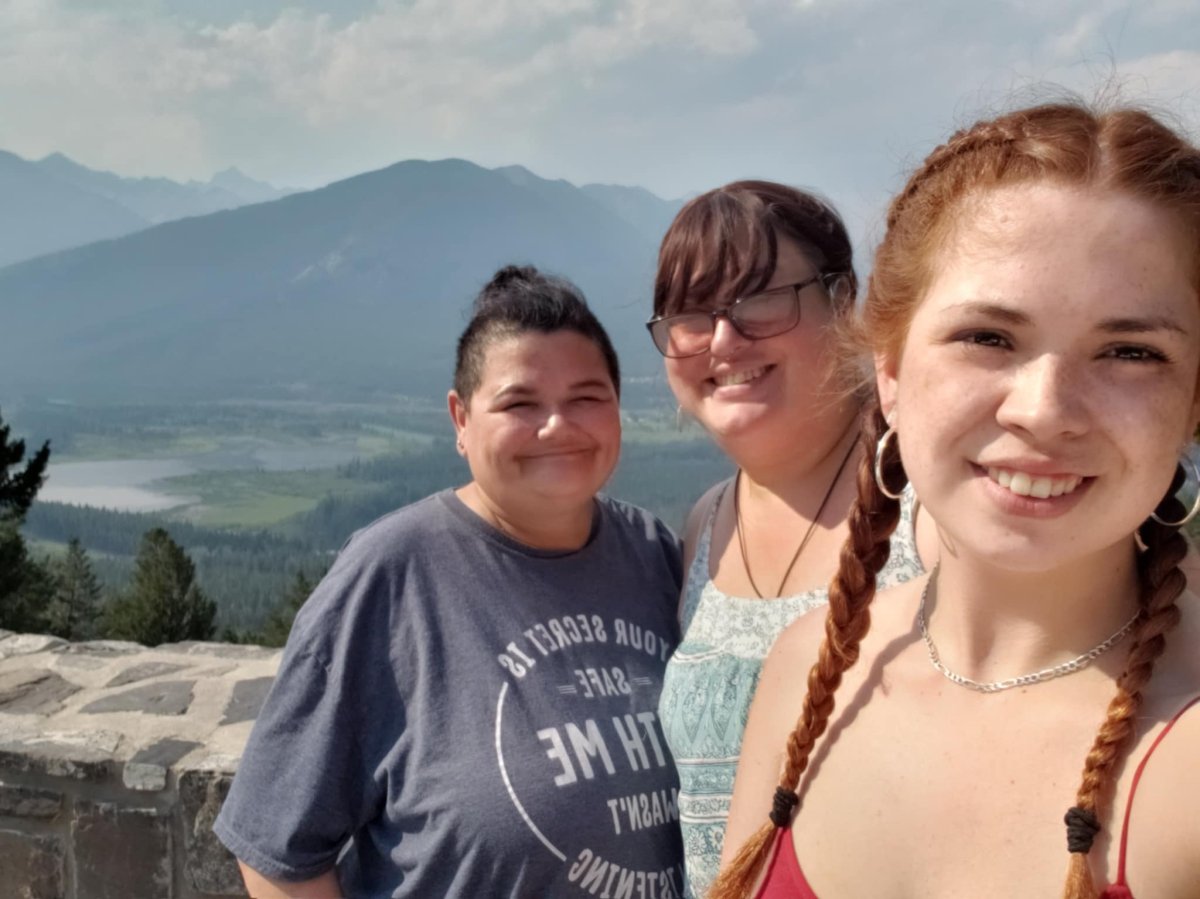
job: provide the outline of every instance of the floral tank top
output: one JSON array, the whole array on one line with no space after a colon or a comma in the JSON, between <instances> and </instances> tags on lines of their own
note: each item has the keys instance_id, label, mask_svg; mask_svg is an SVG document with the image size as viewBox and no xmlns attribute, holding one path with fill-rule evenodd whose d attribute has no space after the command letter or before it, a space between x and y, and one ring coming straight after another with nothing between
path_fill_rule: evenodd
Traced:
<instances>
[{"instance_id":1,"label":"floral tank top","mask_svg":"<svg viewBox=\"0 0 1200 899\"><path fill-rule=\"evenodd\" d=\"M749 708L767 653L782 630L800 616L827 603L826 588L769 600L731 596L720 591L708 576L713 519L724 489L711 507L686 576L682 612L682 640L666 667L658 714L678 770L680 785L678 808L684 843L688 897L703 898L716 877L741 743ZM916 550L913 522L913 493L908 489L901 504L901 518L891 541L891 556L878 578L879 587L896 585L923 572Z\"/></svg>"}]
</instances>

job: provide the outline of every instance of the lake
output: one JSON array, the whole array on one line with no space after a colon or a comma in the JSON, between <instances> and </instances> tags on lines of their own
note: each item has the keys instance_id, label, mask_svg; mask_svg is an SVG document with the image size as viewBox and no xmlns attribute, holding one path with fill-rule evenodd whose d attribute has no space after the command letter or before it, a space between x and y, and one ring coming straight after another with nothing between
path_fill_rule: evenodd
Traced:
<instances>
[{"instance_id":1,"label":"lake","mask_svg":"<svg viewBox=\"0 0 1200 899\"><path fill-rule=\"evenodd\" d=\"M53 462L49 463L46 482L39 492L38 500L135 512L152 512L197 504L200 497L168 492L161 483L167 479L207 471L263 470L278 471L331 468L344 464L362 454L355 442L319 443L309 446L237 440L211 452L176 458Z\"/></svg>"}]
</instances>

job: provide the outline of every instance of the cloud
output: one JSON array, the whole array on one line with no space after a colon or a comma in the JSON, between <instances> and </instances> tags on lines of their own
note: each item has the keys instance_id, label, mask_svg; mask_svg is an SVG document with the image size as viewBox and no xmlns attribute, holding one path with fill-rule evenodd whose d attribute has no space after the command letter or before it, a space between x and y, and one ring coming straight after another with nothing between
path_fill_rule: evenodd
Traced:
<instances>
[{"instance_id":1,"label":"cloud","mask_svg":"<svg viewBox=\"0 0 1200 899\"><path fill-rule=\"evenodd\" d=\"M1006 102L1022 85L1050 80L1087 94L1111 72L1190 114L1186 99L1196 88L1194 51L1183 40L1196 15L1184 0L1002 0L989 4L928 0L919 6L868 0L354 0L329 13L307 0L0 0L0 146L32 157L59 149L89 164L124 172L196 177L231 164L286 182L311 183L412 157L465 156L487 164L518 162L549 175L644 184L666 194L684 194L748 173L824 187L869 209L909 162L959 124Z\"/></svg>"}]
</instances>

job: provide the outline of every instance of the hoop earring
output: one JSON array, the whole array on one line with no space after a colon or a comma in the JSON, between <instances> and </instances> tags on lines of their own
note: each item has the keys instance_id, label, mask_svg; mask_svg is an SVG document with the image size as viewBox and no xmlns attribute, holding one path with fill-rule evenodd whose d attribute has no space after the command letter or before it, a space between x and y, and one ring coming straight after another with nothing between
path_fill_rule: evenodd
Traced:
<instances>
[{"instance_id":1,"label":"hoop earring","mask_svg":"<svg viewBox=\"0 0 1200 899\"><path fill-rule=\"evenodd\" d=\"M1200 471L1185 450L1180 455L1179 468L1183 471L1185 484L1187 480L1188 470L1190 470L1193 482L1197 484L1197 495L1190 509L1181 521L1174 522L1166 521L1159 517L1156 510L1150 514L1150 518L1161 525L1170 528L1180 528L1189 523L1200 511Z\"/></svg>"},{"instance_id":2,"label":"hoop earring","mask_svg":"<svg viewBox=\"0 0 1200 899\"><path fill-rule=\"evenodd\" d=\"M903 492L897 493L890 490L886 484L883 473L883 457L889 442L896 434L895 429L889 425L886 431L879 439L875 448L874 469L874 476L877 487L884 496L895 501L901 500Z\"/></svg>"}]
</instances>

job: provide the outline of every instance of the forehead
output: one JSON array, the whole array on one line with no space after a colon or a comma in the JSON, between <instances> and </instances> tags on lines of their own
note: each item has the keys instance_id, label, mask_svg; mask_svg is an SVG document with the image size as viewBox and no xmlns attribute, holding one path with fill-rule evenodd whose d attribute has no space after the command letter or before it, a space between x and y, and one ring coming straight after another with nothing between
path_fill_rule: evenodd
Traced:
<instances>
[{"instance_id":1,"label":"forehead","mask_svg":"<svg viewBox=\"0 0 1200 899\"><path fill-rule=\"evenodd\" d=\"M733 247L724 249L735 262L729 271L721 272L720 263L728 265L731 259L718 258L716 249L701 258L701 263L691 270L687 298L690 303L710 304L730 300L733 296L803 279L816 272L820 266L813 260L816 253L786 234L775 232L776 253L774 267L767 271L769 249L765 242L758 244L756 258L750 259L749 245L750 239L747 235Z\"/></svg>"},{"instance_id":2,"label":"forehead","mask_svg":"<svg viewBox=\"0 0 1200 899\"><path fill-rule=\"evenodd\" d=\"M1195 252L1185 228L1173 214L1146 201L1112 190L1039 183L993 189L967 199L957 212L940 248L931 261L932 277L914 320L948 311L965 302L992 302L1015 306L1035 321L1050 320L1060 324L1119 315L1170 315L1192 325L1190 332L1197 335L1200 316L1194 278Z\"/></svg>"},{"instance_id":3,"label":"forehead","mask_svg":"<svg viewBox=\"0 0 1200 899\"><path fill-rule=\"evenodd\" d=\"M481 377L480 390L493 391L518 382L530 388L551 384L566 384L594 380L612 383L605 359L599 347L592 340L570 329L551 332L528 331L500 336L490 341L486 347Z\"/></svg>"}]
</instances>

